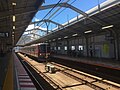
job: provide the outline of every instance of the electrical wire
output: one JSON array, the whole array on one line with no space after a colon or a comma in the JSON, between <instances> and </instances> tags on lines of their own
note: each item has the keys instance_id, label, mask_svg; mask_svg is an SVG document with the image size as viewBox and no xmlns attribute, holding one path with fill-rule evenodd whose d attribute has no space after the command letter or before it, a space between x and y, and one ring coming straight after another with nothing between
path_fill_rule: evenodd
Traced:
<instances>
[{"instance_id":1,"label":"electrical wire","mask_svg":"<svg viewBox=\"0 0 120 90\"><path fill-rule=\"evenodd\" d=\"M57 4L55 4L51 10L44 16L42 20L43 20L52 12L55 7L57 7L57 5L62 1L60 0L59 0ZM48 19L50 19L55 13L59 11L62 7L58 8ZM52 18L51 20L58 16L59 14L63 12L66 8L64 9ZM39 26L39 27L44 24L43 22L41 25L38 25L39 23L36 25ZM73 4L76 0L74 0L74 1L69 4ZM67 1L64 2L66 3L70 1L71 0L67 0Z\"/></svg>"},{"instance_id":2,"label":"electrical wire","mask_svg":"<svg viewBox=\"0 0 120 90\"><path fill-rule=\"evenodd\" d=\"M59 7L48 19L49 19L61 9L63 7ZM64 2L66 3L70 1L71 0L67 0L67 1ZM51 20L52 20L52 19L51 18Z\"/></svg>"},{"instance_id":3,"label":"electrical wire","mask_svg":"<svg viewBox=\"0 0 120 90\"><path fill-rule=\"evenodd\" d=\"M54 13L47 18L49 21L51 17L59 11L62 7L60 7L54 12L52 12ZM66 0L65 3L69 2L71 0ZM39 27L44 24L43 22Z\"/></svg>"},{"instance_id":4,"label":"electrical wire","mask_svg":"<svg viewBox=\"0 0 120 90\"><path fill-rule=\"evenodd\" d=\"M62 0L60 0L56 3L58 4L55 4L49 12L45 15L41 21L43 21L53 10ZM40 26L38 22L36 26L38 26L38 28L43 24L43 22ZM35 30L34 34L36 32Z\"/></svg>"},{"instance_id":5,"label":"electrical wire","mask_svg":"<svg viewBox=\"0 0 120 90\"><path fill-rule=\"evenodd\" d=\"M62 0L60 0L56 3L58 4L55 4L49 12L44 16L42 20L44 20L53 10L61 1ZM38 22L37 26L39 24ZM39 26L41 26L40 24Z\"/></svg>"},{"instance_id":6,"label":"electrical wire","mask_svg":"<svg viewBox=\"0 0 120 90\"><path fill-rule=\"evenodd\" d=\"M53 20L55 18L65 10L67 9L65 7L64 9L54 16L51 20ZM74 0L74 1L69 4L73 4L76 0Z\"/></svg>"},{"instance_id":7,"label":"electrical wire","mask_svg":"<svg viewBox=\"0 0 120 90\"><path fill-rule=\"evenodd\" d=\"M59 11L62 7L58 8L48 19L50 19L55 13ZM51 20L58 16L59 14L63 12L66 8L64 9L59 13L52 18ZM67 3L71 0L66 0L65 3ZM69 4L73 4L76 0L74 0L74 1ZM39 25L40 27L43 23L40 25ZM56 4L55 8L57 6Z\"/></svg>"}]
</instances>

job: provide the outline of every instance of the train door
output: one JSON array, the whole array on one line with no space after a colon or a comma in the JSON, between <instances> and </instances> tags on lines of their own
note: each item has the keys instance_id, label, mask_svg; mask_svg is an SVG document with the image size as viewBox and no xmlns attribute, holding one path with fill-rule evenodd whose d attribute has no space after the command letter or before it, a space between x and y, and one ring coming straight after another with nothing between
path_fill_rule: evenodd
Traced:
<instances>
[{"instance_id":1,"label":"train door","mask_svg":"<svg viewBox=\"0 0 120 90\"><path fill-rule=\"evenodd\" d=\"M39 58L45 58L46 56L47 48L46 44L42 44L40 45L39 46Z\"/></svg>"}]
</instances>

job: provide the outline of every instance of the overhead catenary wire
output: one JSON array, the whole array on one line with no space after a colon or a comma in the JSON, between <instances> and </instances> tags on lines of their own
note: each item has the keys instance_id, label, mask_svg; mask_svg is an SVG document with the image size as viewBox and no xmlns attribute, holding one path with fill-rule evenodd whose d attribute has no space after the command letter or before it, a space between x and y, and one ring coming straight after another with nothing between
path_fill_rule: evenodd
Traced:
<instances>
[{"instance_id":1,"label":"overhead catenary wire","mask_svg":"<svg viewBox=\"0 0 120 90\"><path fill-rule=\"evenodd\" d=\"M55 4L49 12L44 16L42 20L44 20L53 10L61 1L62 0L60 0L56 3L58 4ZM38 25L40 23L36 24ZM39 25L39 26L40 26L41 25Z\"/></svg>"},{"instance_id":2,"label":"overhead catenary wire","mask_svg":"<svg viewBox=\"0 0 120 90\"><path fill-rule=\"evenodd\" d=\"M55 4L49 12L43 17L41 21L43 21L53 10L62 0L60 0L56 3L58 4ZM38 22L36 26L39 26L40 27L43 23L40 25L39 24Z\"/></svg>"},{"instance_id":3,"label":"overhead catenary wire","mask_svg":"<svg viewBox=\"0 0 120 90\"><path fill-rule=\"evenodd\" d=\"M59 7L48 19L49 19L61 9L63 7ZM67 8L64 9L59 13L52 18L51 20L56 17L66 9ZM67 1L63 1L66 3L67 3L71 0L65 0ZM74 0L74 1L69 4L73 4L76 0ZM39 27L44 24L43 22L40 26L39 24ZM59 4L57 3L54 8ZM42 21L44 19L43 17ZM49 11L48 13L50 14ZM52 8L52 10L53 10L53 9ZM47 15L48 15L48 14L47 13Z\"/></svg>"},{"instance_id":4,"label":"overhead catenary wire","mask_svg":"<svg viewBox=\"0 0 120 90\"><path fill-rule=\"evenodd\" d=\"M53 15L59 11L62 7L60 7L47 19L50 19ZM67 0L67 1L64 2L66 3L70 1L71 0Z\"/></svg>"},{"instance_id":5,"label":"overhead catenary wire","mask_svg":"<svg viewBox=\"0 0 120 90\"><path fill-rule=\"evenodd\" d=\"M65 7L64 9L54 16L51 20L55 18L65 10L67 9ZM74 1L69 4L73 4L76 0L74 0Z\"/></svg>"},{"instance_id":6,"label":"overhead catenary wire","mask_svg":"<svg viewBox=\"0 0 120 90\"><path fill-rule=\"evenodd\" d=\"M47 18L48 20L61 9L63 7L59 7L54 13ZM65 3L69 2L71 0L66 0ZM39 24L39 27L44 24L43 22L40 26ZM57 5L56 4L56 6L57 6ZM46 23L46 25L47 25L47 24Z\"/></svg>"}]
</instances>

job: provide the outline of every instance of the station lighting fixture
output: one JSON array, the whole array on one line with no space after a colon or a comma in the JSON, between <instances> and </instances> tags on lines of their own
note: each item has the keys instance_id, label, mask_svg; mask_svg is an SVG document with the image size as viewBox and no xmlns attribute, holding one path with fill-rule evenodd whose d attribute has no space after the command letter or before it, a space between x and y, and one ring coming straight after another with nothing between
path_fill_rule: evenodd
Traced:
<instances>
[{"instance_id":1,"label":"station lighting fixture","mask_svg":"<svg viewBox=\"0 0 120 90\"><path fill-rule=\"evenodd\" d=\"M58 38L59 41L61 38Z\"/></svg>"},{"instance_id":2,"label":"station lighting fixture","mask_svg":"<svg viewBox=\"0 0 120 90\"><path fill-rule=\"evenodd\" d=\"M12 37L14 37L14 34L12 34Z\"/></svg>"},{"instance_id":3,"label":"station lighting fixture","mask_svg":"<svg viewBox=\"0 0 120 90\"><path fill-rule=\"evenodd\" d=\"M113 27L115 25L108 25L110 26L105 26L101 28L103 29L107 29Z\"/></svg>"},{"instance_id":4,"label":"station lighting fixture","mask_svg":"<svg viewBox=\"0 0 120 90\"><path fill-rule=\"evenodd\" d=\"M91 30L87 31L83 32L85 33L91 33L93 31Z\"/></svg>"},{"instance_id":5,"label":"station lighting fixture","mask_svg":"<svg viewBox=\"0 0 120 90\"><path fill-rule=\"evenodd\" d=\"M68 38L68 36L63 37L66 38Z\"/></svg>"},{"instance_id":6,"label":"station lighting fixture","mask_svg":"<svg viewBox=\"0 0 120 90\"><path fill-rule=\"evenodd\" d=\"M14 14L13 17L13 22L15 22L16 18Z\"/></svg>"},{"instance_id":7,"label":"station lighting fixture","mask_svg":"<svg viewBox=\"0 0 120 90\"><path fill-rule=\"evenodd\" d=\"M71 36L77 36L79 34L74 34Z\"/></svg>"},{"instance_id":8,"label":"station lighting fixture","mask_svg":"<svg viewBox=\"0 0 120 90\"><path fill-rule=\"evenodd\" d=\"M51 40L48 41L51 42Z\"/></svg>"},{"instance_id":9,"label":"station lighting fixture","mask_svg":"<svg viewBox=\"0 0 120 90\"><path fill-rule=\"evenodd\" d=\"M15 29L15 26L13 26L13 29Z\"/></svg>"},{"instance_id":10,"label":"station lighting fixture","mask_svg":"<svg viewBox=\"0 0 120 90\"><path fill-rule=\"evenodd\" d=\"M11 4L14 6L16 6L16 3L14 2Z\"/></svg>"},{"instance_id":11,"label":"station lighting fixture","mask_svg":"<svg viewBox=\"0 0 120 90\"><path fill-rule=\"evenodd\" d=\"M14 31L11 33L14 34Z\"/></svg>"}]
</instances>

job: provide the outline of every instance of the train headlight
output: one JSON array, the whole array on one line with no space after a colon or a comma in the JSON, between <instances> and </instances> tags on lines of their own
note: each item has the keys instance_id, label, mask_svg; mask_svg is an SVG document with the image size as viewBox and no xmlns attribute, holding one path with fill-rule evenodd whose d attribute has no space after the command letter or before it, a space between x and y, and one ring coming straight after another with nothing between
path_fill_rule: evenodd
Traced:
<instances>
[{"instance_id":1,"label":"train headlight","mask_svg":"<svg viewBox=\"0 0 120 90\"><path fill-rule=\"evenodd\" d=\"M41 54L40 55L41 57Z\"/></svg>"}]
</instances>

